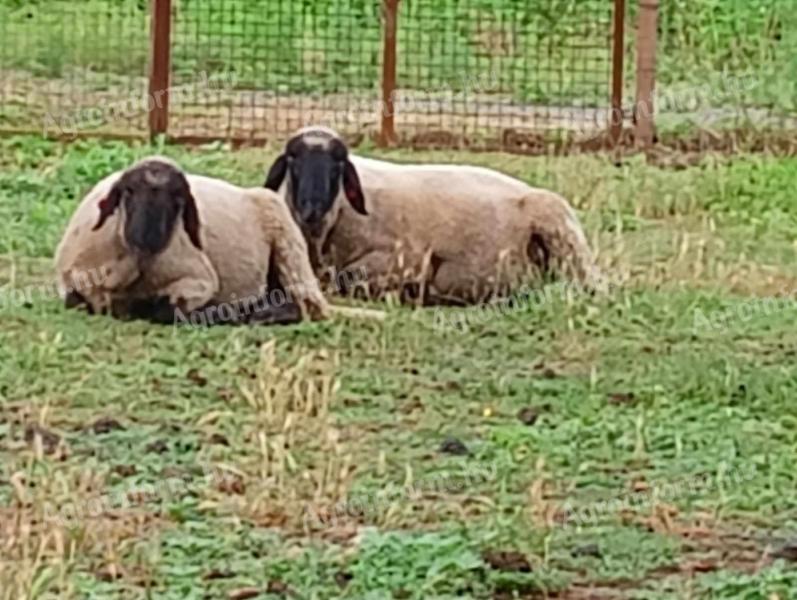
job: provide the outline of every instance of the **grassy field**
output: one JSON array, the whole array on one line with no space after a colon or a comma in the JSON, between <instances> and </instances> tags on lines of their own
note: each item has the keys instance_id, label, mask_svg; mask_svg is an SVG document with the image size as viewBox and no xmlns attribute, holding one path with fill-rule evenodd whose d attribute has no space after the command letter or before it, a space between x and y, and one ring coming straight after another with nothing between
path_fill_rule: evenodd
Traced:
<instances>
[{"instance_id":1,"label":"grassy field","mask_svg":"<svg viewBox=\"0 0 797 600\"><path fill-rule=\"evenodd\" d=\"M604 106L609 91L611 0L414 0L401 3L399 38L399 82L402 87L421 90L462 89L468 76L494 73L491 92L506 92L516 100L555 105L576 101L592 106ZM233 72L241 89L269 89L287 93L332 92L376 89L380 77L381 33L380 3L375 0L320 0L299 3L287 0L232 0L209 2L182 0L176 3L173 68L177 82L192 78L196 72ZM712 105L744 104L795 112L797 23L791 0L673 0L661 3L659 86L663 93L685 87L712 85ZM96 87L110 86L145 73L148 39L140 33L148 22L148 2L141 0L85 0L78 4L61 0L0 0L0 33L6 41L0 53L0 64L51 79L74 77ZM720 78L748 76L754 70L757 84L740 98L716 91ZM633 99L635 1L629 3L628 94Z\"/></svg>"},{"instance_id":2,"label":"grassy field","mask_svg":"<svg viewBox=\"0 0 797 600\"><path fill-rule=\"evenodd\" d=\"M334 321L271 329L178 329L117 322L66 312L52 295L51 256L65 223L82 195L102 175L156 149L180 160L186 167L249 185L259 184L273 151L261 149L232 152L220 146L193 149L87 142L64 145L23 137L0 142L0 598L414 598L704 598L782 600L795 597L797 412L795 208L797 161L763 156L711 157L685 171L660 170L634 158L619 168L600 156L539 159L490 154L413 153L412 158L485 164L565 193L575 204L616 288L608 297L589 298L548 289L549 297L502 315L477 309L437 312L389 306L386 323ZM407 152L371 152L367 152L407 161Z\"/></svg>"}]
</instances>

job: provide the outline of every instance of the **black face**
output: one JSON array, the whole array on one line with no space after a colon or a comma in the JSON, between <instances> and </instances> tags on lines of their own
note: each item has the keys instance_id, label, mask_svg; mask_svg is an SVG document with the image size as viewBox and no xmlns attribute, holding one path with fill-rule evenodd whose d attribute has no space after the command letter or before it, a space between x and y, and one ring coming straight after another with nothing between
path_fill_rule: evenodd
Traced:
<instances>
[{"instance_id":1,"label":"black face","mask_svg":"<svg viewBox=\"0 0 797 600\"><path fill-rule=\"evenodd\" d=\"M124 237L129 247L145 255L154 255L164 250L171 240L178 218L182 213L185 228L193 243L199 248L198 223L195 204L187 181L183 173L171 165L159 162L150 162L127 171L113 187L108 197L101 204L101 218L95 229L99 228L121 203L125 216Z\"/></svg>"},{"instance_id":2,"label":"black face","mask_svg":"<svg viewBox=\"0 0 797 600\"><path fill-rule=\"evenodd\" d=\"M123 190L123 206L126 215L125 228L125 238L131 246L147 254L156 254L165 249L171 238L178 217L182 209L182 201L179 195L175 195L176 191L163 186L157 186L147 185L130 187Z\"/></svg>"},{"instance_id":3,"label":"black face","mask_svg":"<svg viewBox=\"0 0 797 600\"><path fill-rule=\"evenodd\" d=\"M320 148L302 149L297 155L288 157L288 168L291 185L294 212L300 224L310 229L316 228L321 224L324 217L331 209L339 193L343 171L343 160L337 160L328 152Z\"/></svg>"},{"instance_id":4,"label":"black face","mask_svg":"<svg viewBox=\"0 0 797 600\"><path fill-rule=\"evenodd\" d=\"M348 156L348 150L341 141L333 138L322 144L307 144L301 136L293 139L287 144L285 153L278 158L269 170L265 187L277 191L287 175L290 183L289 201L298 224L306 231L315 235L320 233L325 217L334 206L342 186L346 197L354 209L361 214L366 215L365 202L358 175Z\"/></svg>"}]
</instances>

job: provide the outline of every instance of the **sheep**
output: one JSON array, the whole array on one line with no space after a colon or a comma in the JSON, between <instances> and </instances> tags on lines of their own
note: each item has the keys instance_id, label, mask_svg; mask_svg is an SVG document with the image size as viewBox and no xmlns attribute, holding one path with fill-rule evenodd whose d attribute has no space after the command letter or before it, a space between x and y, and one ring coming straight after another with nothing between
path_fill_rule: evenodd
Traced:
<instances>
[{"instance_id":1,"label":"sheep","mask_svg":"<svg viewBox=\"0 0 797 600\"><path fill-rule=\"evenodd\" d=\"M403 165L351 155L336 131L315 125L300 130L286 143L284 151L270 166L264 186L282 195L308 242L313 265L320 277L324 272L363 269L369 274L369 294L379 296L391 291L423 304L474 304L510 292L529 271L558 272L593 290L599 285L599 275L577 216L564 198L548 190L535 188L506 175L485 168L456 165Z\"/></svg>"},{"instance_id":2,"label":"sheep","mask_svg":"<svg viewBox=\"0 0 797 600\"><path fill-rule=\"evenodd\" d=\"M217 179L184 173L176 163L155 155L103 179L88 193L72 217L55 255L61 294L68 308L85 304L91 312L151 318L156 321L183 320L200 315L206 324L208 315L218 321L282 323L297 322L307 315L313 320L326 318L330 310L310 265L306 243L282 200L274 193L261 188L244 189ZM283 286L282 300L265 307L262 299L268 287ZM87 281L86 273L101 274Z\"/></svg>"}]
</instances>

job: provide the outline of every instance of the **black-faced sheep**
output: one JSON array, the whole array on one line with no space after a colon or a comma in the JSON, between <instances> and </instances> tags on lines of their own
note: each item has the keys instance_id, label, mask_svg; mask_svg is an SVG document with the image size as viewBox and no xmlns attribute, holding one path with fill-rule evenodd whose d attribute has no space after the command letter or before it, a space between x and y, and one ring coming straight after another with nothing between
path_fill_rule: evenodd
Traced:
<instances>
[{"instance_id":1,"label":"black-faced sheep","mask_svg":"<svg viewBox=\"0 0 797 600\"><path fill-rule=\"evenodd\" d=\"M508 292L531 272L553 271L591 289L598 286L598 272L578 218L566 200L553 192L535 188L498 172L479 167L450 165L402 165L350 155L345 144L332 129L308 126L292 137L269 171L264 187L279 192L286 200L309 245L314 268L320 276L325 271L363 270L368 273L370 293L376 296L392 290L418 298L425 303L476 303Z\"/></svg>"},{"instance_id":2,"label":"black-faced sheep","mask_svg":"<svg viewBox=\"0 0 797 600\"><path fill-rule=\"evenodd\" d=\"M71 220L55 256L59 280L67 307L85 303L92 312L148 317L160 322L201 317L201 322L295 322L308 315L311 319L324 319L330 311L308 260L307 244L281 198L263 188L243 189L217 179L184 173L174 162L161 157L148 157L123 172L117 172L102 180L84 199ZM103 273L87 286L84 273Z\"/></svg>"}]
</instances>

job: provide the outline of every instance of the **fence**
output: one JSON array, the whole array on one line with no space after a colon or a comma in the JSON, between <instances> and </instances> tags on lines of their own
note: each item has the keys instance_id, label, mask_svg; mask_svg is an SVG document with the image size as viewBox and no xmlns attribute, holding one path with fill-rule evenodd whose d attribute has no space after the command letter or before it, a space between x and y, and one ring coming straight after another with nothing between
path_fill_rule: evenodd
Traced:
<instances>
[{"instance_id":1,"label":"fence","mask_svg":"<svg viewBox=\"0 0 797 600\"><path fill-rule=\"evenodd\" d=\"M792 137L797 127L797 15L794 0L722 0L718 2L686 0L661 1L658 22L658 43L656 77L656 124L659 129L667 131L689 130L697 127L710 132L741 128L758 131L788 132Z\"/></svg>"},{"instance_id":2,"label":"fence","mask_svg":"<svg viewBox=\"0 0 797 600\"><path fill-rule=\"evenodd\" d=\"M332 125L356 140L369 136L385 143L401 143L508 147L523 150L550 134L565 132L591 137L604 133L611 107L612 73L612 45L613 10L622 0L320 0L312 2L285 0L94 0L79 3L57 0L22 2L2 0L0 129L7 131L44 131L50 134L90 134L141 137L151 133L167 133L171 138L188 141L219 139L256 143L281 138L311 121Z\"/></svg>"},{"instance_id":3,"label":"fence","mask_svg":"<svg viewBox=\"0 0 797 600\"><path fill-rule=\"evenodd\" d=\"M0 132L44 132L49 135L97 135L141 138L161 132L178 141L226 140L255 144L283 138L303 124L322 123L340 129L353 143L369 137L381 143L492 148L531 153L550 151L551 143L594 148L624 140L633 120L636 140L646 146L654 140L652 106L659 105L658 117L683 112L681 98L729 73L743 81L745 63L760 57L773 72L795 67L795 42L787 0L723 0L729 23L738 18L744 27L730 26L718 33L693 26L692 15L710 29L720 9L708 0L667 0L660 13L657 0L589 0L84 0L0 0ZM794 76L777 90L786 100L773 104L765 91L735 90L731 100L745 107L728 114L750 116L750 106L788 125L794 112ZM682 68L685 56L694 62L694 72ZM725 67L723 51L734 59L731 70ZM653 94L656 73L663 88Z\"/></svg>"}]
</instances>

